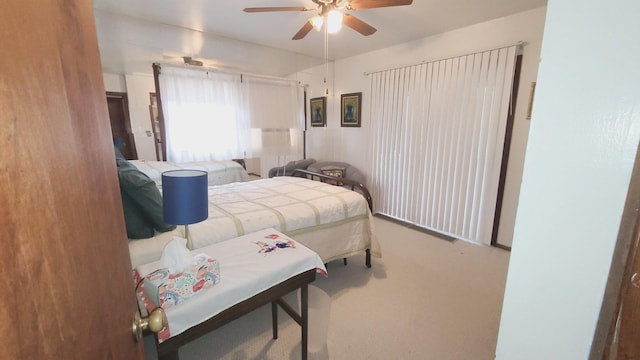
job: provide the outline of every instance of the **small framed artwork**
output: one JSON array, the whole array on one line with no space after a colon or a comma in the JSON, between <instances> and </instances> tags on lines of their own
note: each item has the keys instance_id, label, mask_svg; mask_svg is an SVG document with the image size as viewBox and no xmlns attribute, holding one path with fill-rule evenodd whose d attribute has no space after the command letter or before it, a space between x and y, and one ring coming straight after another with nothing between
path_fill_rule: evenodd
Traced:
<instances>
[{"instance_id":1,"label":"small framed artwork","mask_svg":"<svg viewBox=\"0 0 640 360\"><path fill-rule=\"evenodd\" d=\"M357 93L341 94L341 127L361 127L361 102L362 92Z\"/></svg>"},{"instance_id":2,"label":"small framed artwork","mask_svg":"<svg viewBox=\"0 0 640 360\"><path fill-rule=\"evenodd\" d=\"M311 126L316 127L320 127L325 126L326 122L326 97L318 97L310 99L310 108L311 122Z\"/></svg>"}]
</instances>

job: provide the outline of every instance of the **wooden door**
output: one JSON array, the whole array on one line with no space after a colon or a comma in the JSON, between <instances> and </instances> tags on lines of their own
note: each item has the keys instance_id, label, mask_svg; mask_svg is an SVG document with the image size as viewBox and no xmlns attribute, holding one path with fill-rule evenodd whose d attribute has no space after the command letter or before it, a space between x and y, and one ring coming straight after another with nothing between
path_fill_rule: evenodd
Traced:
<instances>
[{"instance_id":1,"label":"wooden door","mask_svg":"<svg viewBox=\"0 0 640 360\"><path fill-rule=\"evenodd\" d=\"M611 360L640 359L640 256L639 252L640 248L640 145L637 151L620 225L619 233L610 268L609 276L602 303L601 310L592 345L590 359L603 359Z\"/></svg>"},{"instance_id":2,"label":"wooden door","mask_svg":"<svg viewBox=\"0 0 640 360\"><path fill-rule=\"evenodd\" d=\"M627 258L627 263L623 272L622 281L620 288L620 294L609 330L606 347L603 354L602 359L613 360L623 360L640 359L640 257L638 253L640 249L640 213L636 204L634 211L636 215L633 237L629 248L629 252Z\"/></svg>"},{"instance_id":3,"label":"wooden door","mask_svg":"<svg viewBox=\"0 0 640 360\"><path fill-rule=\"evenodd\" d=\"M114 92L106 92L109 118L111 126L112 135L114 143L119 149L125 158L129 160L138 159L134 136L131 128L128 105L128 98L126 93Z\"/></svg>"},{"instance_id":4,"label":"wooden door","mask_svg":"<svg viewBox=\"0 0 640 360\"><path fill-rule=\"evenodd\" d=\"M638 243L640 240L640 218L639 216L635 231L633 251L630 257L631 265L630 270L624 280L623 291L619 313L619 322L617 338L614 342L614 346L616 349L616 359L640 359L640 256L638 256Z\"/></svg>"},{"instance_id":5,"label":"wooden door","mask_svg":"<svg viewBox=\"0 0 640 360\"><path fill-rule=\"evenodd\" d=\"M134 343L131 329L132 317L136 309L127 242L119 190L91 0L23 0L0 2L0 47L4 54L0 59L0 229L2 247L0 254L0 334L3 344L0 348L0 359L144 359L143 344Z\"/></svg>"}]
</instances>

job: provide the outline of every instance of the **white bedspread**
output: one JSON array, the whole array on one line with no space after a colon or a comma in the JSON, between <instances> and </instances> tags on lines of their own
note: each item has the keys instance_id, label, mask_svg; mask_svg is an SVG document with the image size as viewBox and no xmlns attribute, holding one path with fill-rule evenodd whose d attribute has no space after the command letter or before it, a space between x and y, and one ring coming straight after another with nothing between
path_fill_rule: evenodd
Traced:
<instances>
[{"instance_id":1,"label":"white bedspread","mask_svg":"<svg viewBox=\"0 0 640 360\"><path fill-rule=\"evenodd\" d=\"M287 234L292 234L301 229L311 230L318 227L335 225L344 222L367 218L368 206L363 196L353 191L319 182L297 177L275 177L255 181L211 187L209 189L209 215L207 220L189 226L189 232L195 248L199 248L207 245L269 227L273 227Z\"/></svg>"},{"instance_id":2,"label":"white bedspread","mask_svg":"<svg viewBox=\"0 0 640 360\"><path fill-rule=\"evenodd\" d=\"M161 174L166 171L187 169L207 171L208 175L208 179L209 185L218 185L236 182L248 181L249 177L245 169L238 163L232 160L226 161L204 161L181 163L141 160L129 160L136 168L147 175L155 182L158 187L161 187Z\"/></svg>"},{"instance_id":3,"label":"white bedspread","mask_svg":"<svg viewBox=\"0 0 640 360\"><path fill-rule=\"evenodd\" d=\"M302 243L320 255L325 262L363 252L369 248L373 256L380 256L380 249L374 235L372 217L365 199L361 194L347 189L304 178L292 177L275 177L273 178L209 187L209 216L207 220L196 224L189 225L189 235L196 249L266 228L274 228ZM171 240L174 235L184 236L184 226L179 226L174 232L162 234L150 239L132 240L129 245L132 261L134 267L160 258L164 245Z\"/></svg>"}]
</instances>

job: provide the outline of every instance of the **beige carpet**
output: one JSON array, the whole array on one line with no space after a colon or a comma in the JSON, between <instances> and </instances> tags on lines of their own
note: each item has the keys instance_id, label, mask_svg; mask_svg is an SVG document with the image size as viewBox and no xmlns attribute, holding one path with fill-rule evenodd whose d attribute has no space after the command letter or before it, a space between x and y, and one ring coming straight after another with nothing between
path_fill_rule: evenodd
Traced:
<instances>
[{"instance_id":1,"label":"beige carpet","mask_svg":"<svg viewBox=\"0 0 640 360\"><path fill-rule=\"evenodd\" d=\"M371 270L364 266L364 256L351 257L347 266L343 266L341 261L328 264L329 278L319 277L313 284L329 294L332 300L327 345L322 351L308 354L310 360L333 359L410 359L473 360L494 359L501 308L509 256L508 251L459 241L446 241L381 218L375 218L376 231L383 253L383 258L374 258ZM270 308L265 306L181 348L180 355L181 360L240 359L300 359L300 327L281 310L278 341L271 338ZM286 297L293 305L298 304L294 293ZM148 350L147 359L155 359L155 354Z\"/></svg>"}]
</instances>

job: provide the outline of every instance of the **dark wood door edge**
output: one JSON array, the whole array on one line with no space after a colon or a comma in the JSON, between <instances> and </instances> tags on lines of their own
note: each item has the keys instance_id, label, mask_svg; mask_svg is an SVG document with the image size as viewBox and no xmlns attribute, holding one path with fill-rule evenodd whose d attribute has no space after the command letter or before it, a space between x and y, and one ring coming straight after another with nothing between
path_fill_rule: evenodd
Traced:
<instances>
[{"instance_id":1,"label":"dark wood door edge","mask_svg":"<svg viewBox=\"0 0 640 360\"><path fill-rule=\"evenodd\" d=\"M633 266L633 262L638 246L637 239L640 223L640 146L637 153L625 204L608 279L590 354L590 359L608 359L608 348L612 344L617 316L620 310L622 297L628 284L624 279L628 279Z\"/></svg>"}]
</instances>

